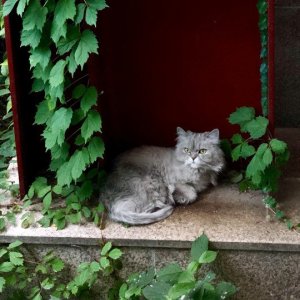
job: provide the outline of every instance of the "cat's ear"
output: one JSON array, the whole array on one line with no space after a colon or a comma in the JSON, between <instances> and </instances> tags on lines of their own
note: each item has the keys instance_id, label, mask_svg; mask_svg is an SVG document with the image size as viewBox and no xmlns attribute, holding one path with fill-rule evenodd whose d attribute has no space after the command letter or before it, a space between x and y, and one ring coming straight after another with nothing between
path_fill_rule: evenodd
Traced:
<instances>
[{"instance_id":1,"label":"cat's ear","mask_svg":"<svg viewBox=\"0 0 300 300\"><path fill-rule=\"evenodd\" d=\"M219 129L216 129L212 130L212 131L208 133L207 137L212 141L217 142L219 142Z\"/></svg>"},{"instance_id":2,"label":"cat's ear","mask_svg":"<svg viewBox=\"0 0 300 300\"><path fill-rule=\"evenodd\" d=\"M186 134L186 132L184 131L185 130L180 127L177 127L177 135L180 136L185 136Z\"/></svg>"}]
</instances>

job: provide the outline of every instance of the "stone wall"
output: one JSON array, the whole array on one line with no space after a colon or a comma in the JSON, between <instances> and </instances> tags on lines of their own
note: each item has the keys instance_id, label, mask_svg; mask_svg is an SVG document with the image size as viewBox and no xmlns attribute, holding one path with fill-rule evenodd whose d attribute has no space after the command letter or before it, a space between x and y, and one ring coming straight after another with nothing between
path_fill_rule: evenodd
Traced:
<instances>
[{"instance_id":1,"label":"stone wall","mask_svg":"<svg viewBox=\"0 0 300 300\"><path fill-rule=\"evenodd\" d=\"M276 0L275 3L275 123L276 127L300 127L300 0Z\"/></svg>"}]
</instances>

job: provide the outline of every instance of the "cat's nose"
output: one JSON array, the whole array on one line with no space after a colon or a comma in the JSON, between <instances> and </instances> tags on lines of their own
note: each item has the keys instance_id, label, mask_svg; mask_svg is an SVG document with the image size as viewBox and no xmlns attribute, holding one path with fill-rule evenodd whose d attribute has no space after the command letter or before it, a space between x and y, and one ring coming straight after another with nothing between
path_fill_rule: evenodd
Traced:
<instances>
[{"instance_id":1,"label":"cat's nose","mask_svg":"<svg viewBox=\"0 0 300 300\"><path fill-rule=\"evenodd\" d=\"M194 161L197 157L199 155L195 154L191 156L193 160Z\"/></svg>"}]
</instances>

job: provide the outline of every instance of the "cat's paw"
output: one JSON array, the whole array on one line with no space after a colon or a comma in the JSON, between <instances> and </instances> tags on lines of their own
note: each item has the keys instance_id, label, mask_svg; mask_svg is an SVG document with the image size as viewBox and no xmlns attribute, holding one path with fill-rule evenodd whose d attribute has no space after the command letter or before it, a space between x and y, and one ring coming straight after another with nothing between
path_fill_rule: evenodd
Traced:
<instances>
[{"instance_id":1,"label":"cat's paw","mask_svg":"<svg viewBox=\"0 0 300 300\"><path fill-rule=\"evenodd\" d=\"M173 197L176 203L181 204L187 204L193 202L197 199L197 193L195 189L191 186L187 185L179 185L181 186L177 186L173 194Z\"/></svg>"}]
</instances>

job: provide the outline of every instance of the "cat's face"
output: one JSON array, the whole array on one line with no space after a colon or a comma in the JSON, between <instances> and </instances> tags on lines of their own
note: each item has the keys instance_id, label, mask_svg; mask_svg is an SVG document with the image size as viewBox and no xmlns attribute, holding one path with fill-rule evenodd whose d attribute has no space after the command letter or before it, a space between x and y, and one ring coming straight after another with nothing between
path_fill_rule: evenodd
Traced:
<instances>
[{"instance_id":1,"label":"cat's face","mask_svg":"<svg viewBox=\"0 0 300 300\"><path fill-rule=\"evenodd\" d=\"M224 164L223 152L219 147L219 130L215 128L212 132L196 133L189 131L185 131L178 126L177 131L178 138L177 136L176 155L177 159L182 162L187 166L191 168L196 169L202 168L207 170L211 169L217 172L221 170Z\"/></svg>"}]
</instances>

